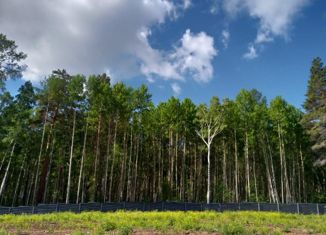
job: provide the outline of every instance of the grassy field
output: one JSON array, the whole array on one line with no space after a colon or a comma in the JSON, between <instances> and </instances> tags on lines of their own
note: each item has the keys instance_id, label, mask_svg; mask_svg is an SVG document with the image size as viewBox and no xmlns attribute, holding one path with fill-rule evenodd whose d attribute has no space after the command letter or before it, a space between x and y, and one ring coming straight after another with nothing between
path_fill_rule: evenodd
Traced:
<instances>
[{"instance_id":1,"label":"grassy field","mask_svg":"<svg viewBox=\"0 0 326 235\"><path fill-rule=\"evenodd\" d=\"M251 212L226 212L222 213L210 212L126 212L120 211L112 213L88 212L79 214L67 213L59 213L40 215L4 215L0 216L0 234L101 234L326 234L326 215L300 215L277 213Z\"/></svg>"}]
</instances>

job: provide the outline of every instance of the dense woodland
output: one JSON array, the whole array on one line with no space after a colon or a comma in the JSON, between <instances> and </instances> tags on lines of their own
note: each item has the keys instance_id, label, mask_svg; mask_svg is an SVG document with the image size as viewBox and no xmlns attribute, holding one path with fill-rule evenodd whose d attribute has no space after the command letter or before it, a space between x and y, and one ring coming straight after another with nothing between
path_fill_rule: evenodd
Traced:
<instances>
[{"instance_id":1,"label":"dense woodland","mask_svg":"<svg viewBox=\"0 0 326 235\"><path fill-rule=\"evenodd\" d=\"M320 58L315 58L312 63L304 108L304 112L288 103L281 97L276 97L269 102L258 90L241 90L234 100L212 97L208 104L195 104L189 99L181 100L173 96L165 102L154 104L147 87L143 85L137 88L130 87L121 82L113 84L106 74L87 76L70 74L63 70L56 70L41 82L41 86L35 88L30 82L26 82L14 97L5 87L5 80L19 77L24 67L20 64L27 55L17 51L16 44L0 33L0 205L28 205L40 203L60 203L139 201L239 202L244 201L262 201L282 203L297 202L326 202L326 69Z\"/></svg>"}]
</instances>

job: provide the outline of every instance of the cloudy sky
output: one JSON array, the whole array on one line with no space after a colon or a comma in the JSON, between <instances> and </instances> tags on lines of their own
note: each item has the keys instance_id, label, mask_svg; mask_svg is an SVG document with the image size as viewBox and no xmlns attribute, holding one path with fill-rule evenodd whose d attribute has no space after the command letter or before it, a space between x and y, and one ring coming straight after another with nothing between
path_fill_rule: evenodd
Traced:
<instances>
[{"instance_id":1,"label":"cloudy sky","mask_svg":"<svg viewBox=\"0 0 326 235\"><path fill-rule=\"evenodd\" d=\"M150 87L155 103L174 95L182 98L189 97L196 102L207 102L211 96L216 95L222 98L227 97L234 98L241 88L249 89L256 88L269 98L281 95L299 108L302 104L309 74L309 68L312 58L319 55L326 62L326 0L320 0L102 0L0 0L0 31L17 42L19 48L28 54L26 62L28 68L24 74L24 80L31 80L36 84L54 69L65 68L70 74L81 73L86 75L106 72L115 81L123 81L134 87L144 83ZM22 81L8 83L10 89L14 90Z\"/></svg>"}]
</instances>

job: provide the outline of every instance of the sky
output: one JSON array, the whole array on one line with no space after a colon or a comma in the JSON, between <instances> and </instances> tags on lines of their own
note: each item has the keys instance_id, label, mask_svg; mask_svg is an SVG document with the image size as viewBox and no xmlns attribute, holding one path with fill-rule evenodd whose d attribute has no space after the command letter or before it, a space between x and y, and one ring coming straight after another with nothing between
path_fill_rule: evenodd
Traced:
<instances>
[{"instance_id":1,"label":"sky","mask_svg":"<svg viewBox=\"0 0 326 235\"><path fill-rule=\"evenodd\" d=\"M97 74L105 72L111 77L113 83L123 81L128 85L136 87L144 83L148 86L155 103L166 100L173 95L181 99L189 97L196 103L208 102L212 96L234 99L241 89L257 89L270 100L279 95L300 109L304 101L311 62L313 58L319 56L326 62L326 0L72 0L68 1L62 0L0 0L0 32L6 34L8 38L15 40L20 49L29 55L25 61L28 66L21 80L7 82L7 89L14 93L25 80L31 80L35 86L55 69L65 69L71 74Z\"/></svg>"}]
</instances>

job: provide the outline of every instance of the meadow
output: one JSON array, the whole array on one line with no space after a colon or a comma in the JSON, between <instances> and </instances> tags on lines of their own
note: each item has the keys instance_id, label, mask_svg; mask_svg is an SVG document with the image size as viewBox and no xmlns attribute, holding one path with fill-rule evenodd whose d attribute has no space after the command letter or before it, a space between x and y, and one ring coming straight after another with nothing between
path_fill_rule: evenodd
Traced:
<instances>
[{"instance_id":1,"label":"meadow","mask_svg":"<svg viewBox=\"0 0 326 235\"><path fill-rule=\"evenodd\" d=\"M305 215L265 212L227 212L219 213L211 211L199 212L131 212L120 211L107 213L95 212L84 212L79 214L69 213L58 213L39 215L4 215L0 216L0 234L72 234L76 235L87 234L326 234L326 215Z\"/></svg>"}]
</instances>

